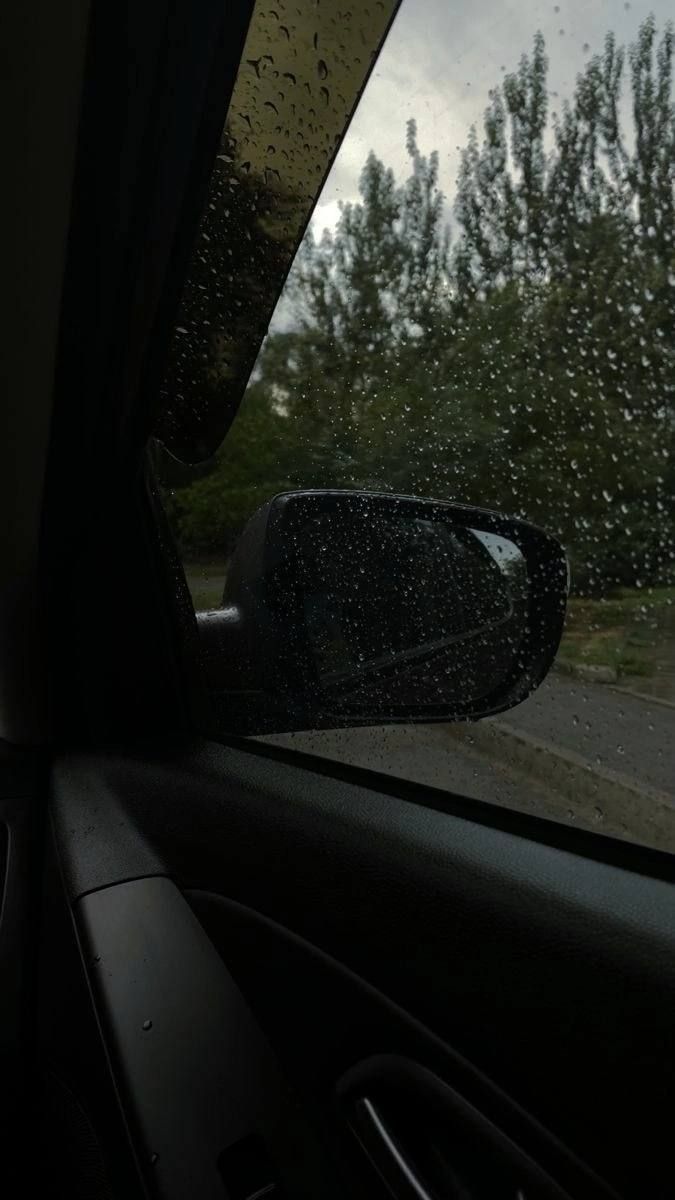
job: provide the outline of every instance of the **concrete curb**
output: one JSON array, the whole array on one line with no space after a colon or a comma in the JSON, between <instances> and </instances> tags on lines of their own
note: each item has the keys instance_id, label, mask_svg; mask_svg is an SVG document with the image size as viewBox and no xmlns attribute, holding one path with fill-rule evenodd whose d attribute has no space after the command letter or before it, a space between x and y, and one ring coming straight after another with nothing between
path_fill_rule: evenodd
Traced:
<instances>
[{"instance_id":1,"label":"concrete curb","mask_svg":"<svg viewBox=\"0 0 675 1200\"><path fill-rule=\"evenodd\" d=\"M541 784L565 800L568 820L605 832L671 851L675 845L675 797L637 782L624 774L594 765L580 755L514 729L505 722L491 719L477 724L447 726L451 737L497 763ZM547 816L544 803L541 814Z\"/></svg>"},{"instance_id":2,"label":"concrete curb","mask_svg":"<svg viewBox=\"0 0 675 1200\"><path fill-rule=\"evenodd\" d=\"M578 664L559 656L555 661L552 668L555 672L588 683L592 683L606 686L617 685L619 678L619 674L614 668L591 664Z\"/></svg>"},{"instance_id":3,"label":"concrete curb","mask_svg":"<svg viewBox=\"0 0 675 1200\"><path fill-rule=\"evenodd\" d=\"M655 696L649 694L629 687L624 687L620 684L616 685L606 685L609 690L628 697L639 700L649 705L654 705L667 708L671 710L675 710L675 702L663 697Z\"/></svg>"},{"instance_id":4,"label":"concrete curb","mask_svg":"<svg viewBox=\"0 0 675 1200\"><path fill-rule=\"evenodd\" d=\"M553 673L577 680L584 683L592 683L649 704L653 704L675 710L675 702L664 697L656 696L622 684L621 677L614 671L610 672L613 677L598 675L599 668L579 666L564 659L555 661L551 669Z\"/></svg>"}]
</instances>

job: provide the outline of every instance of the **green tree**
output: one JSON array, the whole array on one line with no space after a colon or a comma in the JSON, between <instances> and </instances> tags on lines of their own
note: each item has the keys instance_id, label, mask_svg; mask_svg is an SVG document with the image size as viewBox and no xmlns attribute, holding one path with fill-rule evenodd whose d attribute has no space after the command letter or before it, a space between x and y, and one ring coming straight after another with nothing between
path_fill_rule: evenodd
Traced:
<instances>
[{"instance_id":1,"label":"green tree","mask_svg":"<svg viewBox=\"0 0 675 1200\"><path fill-rule=\"evenodd\" d=\"M303 241L287 286L286 322L268 335L233 430L205 476L177 489L172 500L184 546L204 554L229 542L252 509L276 490L290 486L371 486L452 498L523 514L559 533L572 555L576 586L592 590L673 576L675 389L675 119L672 92L673 35L669 26L660 35L649 18L626 54L610 33L600 53L590 57L558 115L548 113L548 61L542 35L488 98L481 133L471 130L461 161L455 202L456 236L450 248L438 178L438 155L420 152L414 122L405 131L410 172L402 184L372 152L363 167L358 202L344 206L335 230ZM627 87L632 101L634 137L620 125Z\"/></svg>"},{"instance_id":2,"label":"green tree","mask_svg":"<svg viewBox=\"0 0 675 1200\"><path fill-rule=\"evenodd\" d=\"M473 474L486 478L485 496L502 508L511 506L558 531L572 552L578 584L595 588L655 577L672 567L664 546L672 535L672 478L666 469L673 443L673 346L665 331L673 328L673 175L672 34L668 27L658 42L653 20L644 23L630 54L635 146L629 151L618 121L625 57L609 35L602 54L591 58L553 127L554 149L547 159L542 150L545 117L546 61L542 38L536 37L533 52L490 98L480 147L474 131L462 159L456 205L460 236L453 251L464 344L448 353L459 384L471 389L470 411L463 425L477 434L467 446ZM480 439L480 429L488 433L490 452Z\"/></svg>"}]
</instances>

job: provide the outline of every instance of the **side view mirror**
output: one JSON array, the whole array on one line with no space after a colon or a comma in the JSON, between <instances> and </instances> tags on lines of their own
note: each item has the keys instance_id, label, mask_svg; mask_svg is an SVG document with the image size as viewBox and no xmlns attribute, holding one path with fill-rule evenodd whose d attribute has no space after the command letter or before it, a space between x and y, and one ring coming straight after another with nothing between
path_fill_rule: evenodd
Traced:
<instances>
[{"instance_id":1,"label":"side view mirror","mask_svg":"<svg viewBox=\"0 0 675 1200\"><path fill-rule=\"evenodd\" d=\"M524 521L457 504L377 493L314 490L279 494L250 519L227 566L222 609L198 614L204 664L215 704L234 730L260 733L378 723L476 719L511 707L526 697L545 677L558 647L565 614L568 574L565 553L555 539Z\"/></svg>"}]
</instances>

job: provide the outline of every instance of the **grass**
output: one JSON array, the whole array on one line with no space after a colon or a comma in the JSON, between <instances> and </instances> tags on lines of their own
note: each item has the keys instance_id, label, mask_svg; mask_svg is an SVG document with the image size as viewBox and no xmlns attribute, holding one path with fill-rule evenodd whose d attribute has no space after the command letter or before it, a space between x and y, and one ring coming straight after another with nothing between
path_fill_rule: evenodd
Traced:
<instances>
[{"instance_id":1,"label":"grass","mask_svg":"<svg viewBox=\"0 0 675 1200\"><path fill-rule=\"evenodd\" d=\"M225 578L225 562L193 562L185 564L185 570L186 578L193 602L196 611L211 609L219 607L222 601Z\"/></svg>"},{"instance_id":2,"label":"grass","mask_svg":"<svg viewBox=\"0 0 675 1200\"><path fill-rule=\"evenodd\" d=\"M660 649L665 638L672 637L675 614L675 588L624 589L605 599L569 598L567 619L559 654L560 658L575 665L608 666L620 676L650 677L654 674Z\"/></svg>"}]
</instances>

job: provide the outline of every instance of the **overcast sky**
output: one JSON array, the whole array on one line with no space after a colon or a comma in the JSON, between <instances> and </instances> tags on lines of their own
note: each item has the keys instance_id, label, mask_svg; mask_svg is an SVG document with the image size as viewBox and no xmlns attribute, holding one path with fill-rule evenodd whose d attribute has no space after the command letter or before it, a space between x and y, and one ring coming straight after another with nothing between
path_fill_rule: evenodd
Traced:
<instances>
[{"instance_id":1,"label":"overcast sky","mask_svg":"<svg viewBox=\"0 0 675 1200\"><path fill-rule=\"evenodd\" d=\"M540 29L546 38L552 110L573 91L575 76L592 53L601 50L606 32L613 30L620 45L632 41L642 20L653 11L660 31L675 10L671 0L559 0L404 0L318 203L313 220L315 232L335 224L339 211L337 202L357 199L359 174L370 148L403 179L406 172L405 125L410 116L417 120L419 145L423 153L439 150L441 186L448 203L452 203L460 152L472 123L480 124L490 88L516 67L521 53L531 48L534 33Z\"/></svg>"}]
</instances>

